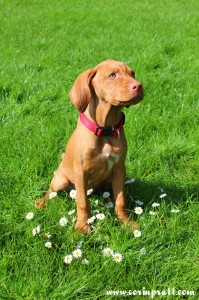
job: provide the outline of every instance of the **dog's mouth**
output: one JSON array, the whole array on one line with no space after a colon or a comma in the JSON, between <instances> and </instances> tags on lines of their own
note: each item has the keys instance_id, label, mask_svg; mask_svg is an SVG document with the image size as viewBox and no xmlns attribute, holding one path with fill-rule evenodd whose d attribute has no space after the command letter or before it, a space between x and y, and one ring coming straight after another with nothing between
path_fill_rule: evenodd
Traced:
<instances>
[{"instance_id":1,"label":"dog's mouth","mask_svg":"<svg viewBox=\"0 0 199 300\"><path fill-rule=\"evenodd\" d=\"M128 100L113 100L113 104L117 106L129 107L130 106L138 104L143 98L143 96L139 95L136 97L134 97Z\"/></svg>"},{"instance_id":2,"label":"dog's mouth","mask_svg":"<svg viewBox=\"0 0 199 300\"><path fill-rule=\"evenodd\" d=\"M142 88L139 89L132 94L130 95L129 99L124 100L120 100L116 99L112 101L112 104L116 106L128 107L134 105L138 104L144 97L144 92Z\"/></svg>"}]
</instances>

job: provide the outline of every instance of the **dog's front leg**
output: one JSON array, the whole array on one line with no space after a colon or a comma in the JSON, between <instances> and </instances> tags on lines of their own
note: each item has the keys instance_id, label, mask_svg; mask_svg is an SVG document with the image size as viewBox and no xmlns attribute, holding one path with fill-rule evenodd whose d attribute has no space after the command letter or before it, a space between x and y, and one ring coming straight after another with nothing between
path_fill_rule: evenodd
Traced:
<instances>
[{"instance_id":1,"label":"dog's front leg","mask_svg":"<svg viewBox=\"0 0 199 300\"><path fill-rule=\"evenodd\" d=\"M129 217L129 215L126 209L125 189L125 183L124 185L125 179L125 168L123 167L119 167L121 168L116 168L118 169L114 171L112 181L112 187L115 204L115 209L117 216L120 221L125 222Z\"/></svg>"},{"instance_id":2,"label":"dog's front leg","mask_svg":"<svg viewBox=\"0 0 199 300\"><path fill-rule=\"evenodd\" d=\"M118 219L122 222L127 224L133 229L138 227L137 223L134 221L130 221L129 219L129 215L127 211L125 193L125 177L126 173L125 170L125 166L121 166L121 167L114 171L112 181L112 186L115 203L115 209Z\"/></svg>"},{"instance_id":3,"label":"dog's front leg","mask_svg":"<svg viewBox=\"0 0 199 300\"><path fill-rule=\"evenodd\" d=\"M87 197L87 180L86 175L83 171L81 172L76 173L75 180L76 194L77 214L77 220L75 228L79 231L81 232L83 231L90 232L91 230L91 228L89 224L87 224L87 221L90 217L90 204Z\"/></svg>"}]
</instances>

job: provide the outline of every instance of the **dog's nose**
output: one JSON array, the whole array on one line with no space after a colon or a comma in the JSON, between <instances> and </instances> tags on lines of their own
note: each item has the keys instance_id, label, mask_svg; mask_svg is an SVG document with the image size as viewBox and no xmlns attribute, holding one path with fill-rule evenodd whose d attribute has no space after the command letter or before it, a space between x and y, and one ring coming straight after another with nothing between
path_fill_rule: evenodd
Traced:
<instances>
[{"instance_id":1,"label":"dog's nose","mask_svg":"<svg viewBox=\"0 0 199 300\"><path fill-rule=\"evenodd\" d=\"M131 90L137 91L142 89L142 84L139 82L135 82L137 83L133 83L131 87L133 89Z\"/></svg>"}]
</instances>

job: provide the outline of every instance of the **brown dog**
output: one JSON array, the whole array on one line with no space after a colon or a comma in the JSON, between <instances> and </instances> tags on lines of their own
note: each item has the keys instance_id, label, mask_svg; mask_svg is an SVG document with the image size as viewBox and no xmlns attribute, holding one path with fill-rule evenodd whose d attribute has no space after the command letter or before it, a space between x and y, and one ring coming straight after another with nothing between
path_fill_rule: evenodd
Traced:
<instances>
[{"instance_id":1,"label":"brown dog","mask_svg":"<svg viewBox=\"0 0 199 300\"><path fill-rule=\"evenodd\" d=\"M68 191L72 188L76 188L77 218L76 228L80 231L90 231L90 225L86 222L90 216L90 206L87 197L87 190L91 188L94 189L101 186L107 185L112 185L113 194L115 203L115 210L118 217L122 222L128 221L129 216L126 210L125 191L125 161L127 146L123 128L124 122L124 115L121 111L122 108L137 104L143 97L143 91L141 83L135 79L135 74L128 66L121 62L111 60L107 60L97 65L94 69L87 70L79 75L74 84L69 94L70 99L80 112L80 117L78 121L77 126L66 147L65 154L62 155L62 161L51 182L50 189L43 198L36 202L36 207L45 207L46 200L49 199L49 193L64 190Z\"/></svg>"}]
</instances>

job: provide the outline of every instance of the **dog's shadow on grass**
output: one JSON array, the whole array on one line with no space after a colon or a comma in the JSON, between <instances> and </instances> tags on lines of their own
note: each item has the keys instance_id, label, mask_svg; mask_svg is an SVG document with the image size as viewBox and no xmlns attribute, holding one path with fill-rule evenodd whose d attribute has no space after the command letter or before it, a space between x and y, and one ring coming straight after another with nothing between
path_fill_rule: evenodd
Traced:
<instances>
[{"instance_id":1,"label":"dog's shadow on grass","mask_svg":"<svg viewBox=\"0 0 199 300\"><path fill-rule=\"evenodd\" d=\"M179 203L183 203L189 199L193 199L198 197L199 193L198 186L194 185L185 187L185 188L174 186L168 186L160 182L152 183L145 182L140 180L135 180L132 184L127 184L125 189L126 191L126 196L129 209L130 207L134 205L134 201L132 200L139 200L144 203L145 207L146 206L152 202L160 202L161 200L160 195L166 194L166 200L168 204L177 205L179 205Z\"/></svg>"},{"instance_id":2,"label":"dog's shadow on grass","mask_svg":"<svg viewBox=\"0 0 199 300\"><path fill-rule=\"evenodd\" d=\"M174 185L172 186L166 185L165 183L159 182L152 183L139 180L136 179L134 182L125 185L125 193L127 201L127 208L131 210L136 206L140 205L134 201L138 200L143 202L145 208L149 204L156 202L161 203L162 200L160 196L165 194L166 203L174 207L184 203L189 199L193 200L198 198L199 194L199 190L197 185L193 185L185 187L179 187ZM94 194L97 198L102 196L102 193L106 191L111 191L111 200L114 201L113 196L112 190L108 187L103 187L105 188L95 189ZM64 197L68 194L65 190L59 194Z\"/></svg>"}]
</instances>

